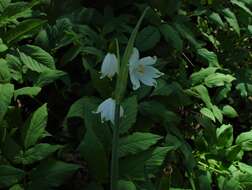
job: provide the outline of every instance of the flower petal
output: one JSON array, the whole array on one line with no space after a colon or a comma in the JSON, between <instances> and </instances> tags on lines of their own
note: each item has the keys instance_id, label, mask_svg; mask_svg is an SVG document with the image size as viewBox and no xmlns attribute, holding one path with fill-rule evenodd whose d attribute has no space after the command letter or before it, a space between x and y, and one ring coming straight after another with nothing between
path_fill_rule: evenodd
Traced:
<instances>
[{"instance_id":1,"label":"flower petal","mask_svg":"<svg viewBox=\"0 0 252 190\"><path fill-rule=\"evenodd\" d=\"M107 77L111 78L116 74L114 73L118 73L118 62L116 57L115 54L107 53L107 54L104 58L101 69L101 74L102 74L100 78L102 79L103 78L106 76L109 76Z\"/></svg>"},{"instance_id":2,"label":"flower petal","mask_svg":"<svg viewBox=\"0 0 252 190\"><path fill-rule=\"evenodd\" d=\"M130 67L131 66L136 65L138 63L139 59L139 52L137 48L133 48L133 51L129 60Z\"/></svg>"},{"instance_id":3,"label":"flower petal","mask_svg":"<svg viewBox=\"0 0 252 190\"><path fill-rule=\"evenodd\" d=\"M156 57L152 57L148 56L148 57L141 58L139 61L139 64L142 64L147 66L148 65L152 65L156 63L157 59Z\"/></svg>"},{"instance_id":4,"label":"flower petal","mask_svg":"<svg viewBox=\"0 0 252 190\"><path fill-rule=\"evenodd\" d=\"M132 70L130 73L130 79L133 86L133 90L135 90L139 88L140 86L140 82L138 78L138 75L136 71Z\"/></svg>"}]
</instances>

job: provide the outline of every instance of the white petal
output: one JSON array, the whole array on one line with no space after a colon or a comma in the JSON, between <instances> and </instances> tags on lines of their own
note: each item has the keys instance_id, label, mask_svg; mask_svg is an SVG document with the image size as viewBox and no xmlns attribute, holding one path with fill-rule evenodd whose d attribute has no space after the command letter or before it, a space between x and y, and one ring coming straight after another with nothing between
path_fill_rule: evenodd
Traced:
<instances>
[{"instance_id":1,"label":"white petal","mask_svg":"<svg viewBox=\"0 0 252 190\"><path fill-rule=\"evenodd\" d=\"M135 72L134 70L130 72L130 79L133 86L133 90L137 90L140 86L140 82L138 78L137 72Z\"/></svg>"},{"instance_id":2,"label":"white petal","mask_svg":"<svg viewBox=\"0 0 252 190\"><path fill-rule=\"evenodd\" d=\"M133 50L130 58L129 61L130 66L132 66L136 64L137 64L137 63L139 60L139 52L137 48L133 48Z\"/></svg>"},{"instance_id":3,"label":"white petal","mask_svg":"<svg viewBox=\"0 0 252 190\"><path fill-rule=\"evenodd\" d=\"M156 63L157 59L156 57L152 57L148 56L148 57L141 58L139 61L139 64L148 65L152 65Z\"/></svg>"},{"instance_id":4,"label":"white petal","mask_svg":"<svg viewBox=\"0 0 252 190\"><path fill-rule=\"evenodd\" d=\"M147 77L149 76L143 75L145 76L142 76L140 80L141 80L142 83L148 86L156 86L157 84L156 80L153 78Z\"/></svg>"},{"instance_id":5,"label":"white petal","mask_svg":"<svg viewBox=\"0 0 252 190\"><path fill-rule=\"evenodd\" d=\"M103 77L108 76L110 78L111 78L116 74L114 73L118 73L118 62L116 57L115 54L107 53L107 54L104 58L101 69L101 72L102 74L100 78L105 78Z\"/></svg>"},{"instance_id":6,"label":"white petal","mask_svg":"<svg viewBox=\"0 0 252 190\"><path fill-rule=\"evenodd\" d=\"M100 113L101 115L101 119L102 123L104 121L111 121L112 124L116 123L115 122L115 113L116 101L114 99L110 98L108 98L99 105L97 111L94 113ZM120 106L120 117L122 117L124 113L122 106Z\"/></svg>"},{"instance_id":7,"label":"white petal","mask_svg":"<svg viewBox=\"0 0 252 190\"><path fill-rule=\"evenodd\" d=\"M152 78L158 78L164 74L157 69L151 66L145 66L144 69L144 75L146 75Z\"/></svg>"}]
</instances>

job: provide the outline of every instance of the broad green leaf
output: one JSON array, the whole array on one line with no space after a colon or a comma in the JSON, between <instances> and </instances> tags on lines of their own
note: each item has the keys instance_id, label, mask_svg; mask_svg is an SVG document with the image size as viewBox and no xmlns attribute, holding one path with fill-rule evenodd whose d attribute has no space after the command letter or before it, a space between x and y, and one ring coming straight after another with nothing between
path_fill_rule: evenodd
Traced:
<instances>
[{"instance_id":1,"label":"broad green leaf","mask_svg":"<svg viewBox=\"0 0 252 190\"><path fill-rule=\"evenodd\" d=\"M194 72L190 77L192 82L192 85L194 85L198 84L203 83L205 78L210 75L215 73L218 68L216 67L209 67L207 68L203 68L199 71L198 72Z\"/></svg>"},{"instance_id":2,"label":"broad green leaf","mask_svg":"<svg viewBox=\"0 0 252 190\"><path fill-rule=\"evenodd\" d=\"M7 54L6 59L8 66L10 70L11 76L11 78L21 83L23 82L22 69L22 64L19 58L19 57L9 54Z\"/></svg>"},{"instance_id":3,"label":"broad green leaf","mask_svg":"<svg viewBox=\"0 0 252 190\"><path fill-rule=\"evenodd\" d=\"M230 147L232 145L233 141L233 129L232 125L227 125L223 124L220 128L217 128L216 133L218 144L218 146L223 147Z\"/></svg>"},{"instance_id":4,"label":"broad green leaf","mask_svg":"<svg viewBox=\"0 0 252 190\"><path fill-rule=\"evenodd\" d=\"M0 84L0 122L1 122L4 116L8 109L9 104L10 106L11 101L14 91L14 85L10 84Z\"/></svg>"},{"instance_id":5,"label":"broad green leaf","mask_svg":"<svg viewBox=\"0 0 252 190\"><path fill-rule=\"evenodd\" d=\"M14 91L14 99L17 99L18 96L27 95L33 97L37 95L38 95L41 90L41 88L39 87L23 87L25 88L21 88L19 89Z\"/></svg>"},{"instance_id":6,"label":"broad green leaf","mask_svg":"<svg viewBox=\"0 0 252 190\"><path fill-rule=\"evenodd\" d=\"M45 72L52 69L53 71L55 68L55 66L53 57L48 53L39 47L37 46L29 45L27 45L20 48L21 52L19 52L20 58L20 59L25 66L31 70L40 73Z\"/></svg>"},{"instance_id":7,"label":"broad green leaf","mask_svg":"<svg viewBox=\"0 0 252 190\"><path fill-rule=\"evenodd\" d=\"M0 39L0 53L5 52L8 48L8 46L4 44L1 38Z\"/></svg>"},{"instance_id":8,"label":"broad green leaf","mask_svg":"<svg viewBox=\"0 0 252 190\"><path fill-rule=\"evenodd\" d=\"M212 13L207 16L212 20L212 21L218 25L218 26L223 27L225 26L222 20L222 19L219 14L215 12L210 12Z\"/></svg>"},{"instance_id":9,"label":"broad green leaf","mask_svg":"<svg viewBox=\"0 0 252 190\"><path fill-rule=\"evenodd\" d=\"M31 57L32 59L37 61L37 63L41 64L51 69L55 69L55 67L54 58L47 52L41 48L37 46L31 45L24 45L19 49L27 55Z\"/></svg>"},{"instance_id":10,"label":"broad green leaf","mask_svg":"<svg viewBox=\"0 0 252 190\"><path fill-rule=\"evenodd\" d=\"M157 171L161 168L159 168L165 160L166 157L168 152L175 150L175 147L173 146L169 146L165 147L159 147L155 148L155 150L153 152L151 158L147 160L145 164L146 164L146 168L147 172L154 173L159 172Z\"/></svg>"},{"instance_id":11,"label":"broad green leaf","mask_svg":"<svg viewBox=\"0 0 252 190\"><path fill-rule=\"evenodd\" d=\"M149 177L154 176L154 175L162 164L168 152L174 150L175 148L171 146L167 147L158 147L154 149L142 152L138 154L127 157L119 161L120 167L120 175L134 180L138 180L143 181L145 177L145 172L147 172Z\"/></svg>"},{"instance_id":12,"label":"broad green leaf","mask_svg":"<svg viewBox=\"0 0 252 190\"><path fill-rule=\"evenodd\" d=\"M221 123L222 123L223 119L222 111L215 105L212 106L212 111L216 119Z\"/></svg>"},{"instance_id":13,"label":"broad green leaf","mask_svg":"<svg viewBox=\"0 0 252 190\"><path fill-rule=\"evenodd\" d=\"M13 186L8 190L24 190L24 189L21 185L17 184Z\"/></svg>"},{"instance_id":14,"label":"broad green leaf","mask_svg":"<svg viewBox=\"0 0 252 190\"><path fill-rule=\"evenodd\" d=\"M4 11L6 7L8 7L11 1L12 0L1 0L0 3L0 12L3 12Z\"/></svg>"},{"instance_id":15,"label":"broad green leaf","mask_svg":"<svg viewBox=\"0 0 252 190\"><path fill-rule=\"evenodd\" d=\"M244 132L238 135L238 137L236 139L236 144L240 145L244 151L252 151L252 131L247 131L249 132Z\"/></svg>"},{"instance_id":16,"label":"broad green leaf","mask_svg":"<svg viewBox=\"0 0 252 190\"><path fill-rule=\"evenodd\" d=\"M141 51L145 51L151 49L156 46L160 39L160 34L159 29L153 26L148 26L146 27L138 33L136 40L136 47Z\"/></svg>"},{"instance_id":17,"label":"broad green leaf","mask_svg":"<svg viewBox=\"0 0 252 190\"><path fill-rule=\"evenodd\" d=\"M33 164L33 163L44 159L50 155L51 154L58 150L58 149L62 147L63 146L57 145L53 145L42 143L44 144L38 144L31 148L23 152L22 150L15 158L15 163L26 165Z\"/></svg>"},{"instance_id":18,"label":"broad green leaf","mask_svg":"<svg viewBox=\"0 0 252 190\"><path fill-rule=\"evenodd\" d=\"M215 117L212 111L209 109L205 107L201 109L200 112L201 114L207 117L213 121L215 122Z\"/></svg>"},{"instance_id":19,"label":"broad green leaf","mask_svg":"<svg viewBox=\"0 0 252 190\"><path fill-rule=\"evenodd\" d=\"M142 151L147 150L151 146L157 143L157 141L161 139L161 136L155 134L149 133L143 133L137 132L130 135L128 136L120 139L119 148L119 153L120 157L121 157L132 154L136 154Z\"/></svg>"},{"instance_id":20,"label":"broad green leaf","mask_svg":"<svg viewBox=\"0 0 252 190\"><path fill-rule=\"evenodd\" d=\"M189 41L193 46L194 47L197 49L201 47L201 45L196 39L192 30L190 29L192 28L190 28L183 23L179 22L175 22L174 27L175 25L176 30L179 32L181 36Z\"/></svg>"},{"instance_id":21,"label":"broad green leaf","mask_svg":"<svg viewBox=\"0 0 252 190\"><path fill-rule=\"evenodd\" d=\"M236 111L233 107L229 105L225 105L222 109L222 111L223 115L228 116L226 117L233 118L238 117L238 113Z\"/></svg>"},{"instance_id":22,"label":"broad green leaf","mask_svg":"<svg viewBox=\"0 0 252 190\"><path fill-rule=\"evenodd\" d=\"M64 77L67 77L67 73L64 72L59 70L47 70L41 73L40 74L37 80L35 81L34 86L42 87L46 85L56 81L57 80L62 79L63 81Z\"/></svg>"},{"instance_id":23,"label":"broad green leaf","mask_svg":"<svg viewBox=\"0 0 252 190\"><path fill-rule=\"evenodd\" d=\"M250 10L246 5L246 4L238 0L231 0L231 3L238 6L239 7L251 16L252 16L252 12Z\"/></svg>"},{"instance_id":24,"label":"broad green leaf","mask_svg":"<svg viewBox=\"0 0 252 190\"><path fill-rule=\"evenodd\" d=\"M166 84L168 83L164 80L161 79L157 81L157 85L151 95L154 96L168 96L172 94L173 90L172 86L168 84Z\"/></svg>"},{"instance_id":25,"label":"broad green leaf","mask_svg":"<svg viewBox=\"0 0 252 190\"><path fill-rule=\"evenodd\" d=\"M3 59L0 59L0 83L5 83L10 81L11 77L11 73L9 68L8 65L7 61Z\"/></svg>"},{"instance_id":26,"label":"broad green leaf","mask_svg":"<svg viewBox=\"0 0 252 190\"><path fill-rule=\"evenodd\" d=\"M118 190L137 190L135 185L132 181L120 180L118 182Z\"/></svg>"},{"instance_id":27,"label":"broad green leaf","mask_svg":"<svg viewBox=\"0 0 252 190\"><path fill-rule=\"evenodd\" d=\"M201 49L197 49L197 53L201 59L207 63L208 63L208 66L211 67L220 67L219 64L217 56L215 53L210 51L205 48L199 48Z\"/></svg>"},{"instance_id":28,"label":"broad green leaf","mask_svg":"<svg viewBox=\"0 0 252 190\"><path fill-rule=\"evenodd\" d=\"M145 117L148 117L153 120L159 123L161 122L164 124L168 123L170 128L171 127L173 126L173 127L177 126L180 122L180 120L181 120L179 116L173 112L168 110L165 106L157 101L145 101L147 102L142 102L139 106L139 110L141 114Z\"/></svg>"},{"instance_id":29,"label":"broad green leaf","mask_svg":"<svg viewBox=\"0 0 252 190\"><path fill-rule=\"evenodd\" d=\"M46 21L38 19L29 19L21 22L18 26L14 28L9 30L3 37L3 38L7 44L11 43L12 42L18 40L23 37L27 35L26 34L30 33L35 30L40 28L42 25L46 23Z\"/></svg>"},{"instance_id":30,"label":"broad green leaf","mask_svg":"<svg viewBox=\"0 0 252 190\"><path fill-rule=\"evenodd\" d=\"M217 73L213 73L215 74L212 74L206 77L204 81L206 86L210 88L214 87L225 86L223 85L228 84L235 80L236 78L231 75L227 74Z\"/></svg>"},{"instance_id":31,"label":"broad green leaf","mask_svg":"<svg viewBox=\"0 0 252 190\"><path fill-rule=\"evenodd\" d=\"M124 115L122 119L121 118L120 127L120 133L122 134L128 132L128 131L133 125L136 121L138 109L137 98L136 96L132 96L132 97L127 98L122 104L124 111Z\"/></svg>"},{"instance_id":32,"label":"broad green leaf","mask_svg":"<svg viewBox=\"0 0 252 190\"><path fill-rule=\"evenodd\" d=\"M93 175L96 180L100 182L105 182L108 177L108 170L109 172L108 165L108 160L104 145L100 138L97 134L96 128L99 128L106 127L101 125L101 121L97 119L100 117L99 115L94 113L98 106L97 101L91 98L86 97L82 99L84 112L83 113L86 130L86 132L82 141L78 148L82 157L83 157L88 164L91 175ZM99 135L105 136L105 134L101 134ZM99 132L103 132L100 129Z\"/></svg>"},{"instance_id":33,"label":"broad green leaf","mask_svg":"<svg viewBox=\"0 0 252 190\"><path fill-rule=\"evenodd\" d=\"M179 34L171 25L167 24L162 24L159 28L161 32L164 37L164 38L167 43L171 43L171 47L172 46L178 50L181 51L183 47L183 41L180 36Z\"/></svg>"},{"instance_id":34,"label":"broad green leaf","mask_svg":"<svg viewBox=\"0 0 252 190\"><path fill-rule=\"evenodd\" d=\"M205 86L201 85L200 85L193 87L192 90L193 91L197 93L193 96L195 96L199 98L205 103L208 108L211 108L212 106L211 100L209 95L208 90Z\"/></svg>"},{"instance_id":35,"label":"broad green leaf","mask_svg":"<svg viewBox=\"0 0 252 190\"><path fill-rule=\"evenodd\" d=\"M235 14L228 8L226 8L222 10L223 13L225 18L229 24L239 36L240 34L240 27Z\"/></svg>"},{"instance_id":36,"label":"broad green leaf","mask_svg":"<svg viewBox=\"0 0 252 190\"><path fill-rule=\"evenodd\" d=\"M42 137L45 131L45 126L46 128L48 114L47 109L47 104L44 104L34 112L26 122L25 126L22 132L23 132L23 144L26 150L27 149L36 144L38 140Z\"/></svg>"},{"instance_id":37,"label":"broad green leaf","mask_svg":"<svg viewBox=\"0 0 252 190\"><path fill-rule=\"evenodd\" d=\"M26 190L35 190L33 189L42 190L49 189L58 187L63 184L64 184L66 180L70 178L80 167L79 165L67 163L61 161L57 161L51 160L46 162L42 162L39 166L32 170L31 175L31 184L30 182Z\"/></svg>"},{"instance_id":38,"label":"broad green leaf","mask_svg":"<svg viewBox=\"0 0 252 190\"><path fill-rule=\"evenodd\" d=\"M24 177L25 173L24 171L16 168L9 165L0 165L0 188L3 189L7 187L11 186L17 183Z\"/></svg>"},{"instance_id":39,"label":"broad green leaf","mask_svg":"<svg viewBox=\"0 0 252 190\"><path fill-rule=\"evenodd\" d=\"M205 173L201 172L203 173L198 177L200 190L212 190L211 183L212 185L212 178L210 172L203 172Z\"/></svg>"}]
</instances>

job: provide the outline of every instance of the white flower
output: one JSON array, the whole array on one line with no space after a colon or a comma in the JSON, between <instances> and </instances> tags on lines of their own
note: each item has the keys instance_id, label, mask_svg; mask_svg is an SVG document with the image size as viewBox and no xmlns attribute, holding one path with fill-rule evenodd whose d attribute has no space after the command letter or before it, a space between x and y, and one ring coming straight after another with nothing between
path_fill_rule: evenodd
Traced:
<instances>
[{"instance_id":1,"label":"white flower","mask_svg":"<svg viewBox=\"0 0 252 190\"><path fill-rule=\"evenodd\" d=\"M102 79L103 78L107 76L107 77L111 78L116 74L114 73L118 73L118 62L116 57L115 54L111 53L106 53L108 54L104 57L101 69L101 74L102 74L100 78Z\"/></svg>"},{"instance_id":2,"label":"white flower","mask_svg":"<svg viewBox=\"0 0 252 190\"><path fill-rule=\"evenodd\" d=\"M129 65L130 79L132 83L134 91L140 87L140 81L144 84L148 86L156 86L157 84L156 80L154 80L164 74L162 73L151 65L153 65L156 63L157 59L156 57L150 57L150 56L139 59L139 52L135 47L129 61Z\"/></svg>"},{"instance_id":3,"label":"white flower","mask_svg":"<svg viewBox=\"0 0 252 190\"><path fill-rule=\"evenodd\" d=\"M99 105L97 111L94 113L100 113L101 115L101 120L102 122L107 121L111 121L114 125L115 121L115 117L116 101L114 99L110 98L108 98ZM122 117L124 113L122 106L120 106L120 117Z\"/></svg>"}]
</instances>

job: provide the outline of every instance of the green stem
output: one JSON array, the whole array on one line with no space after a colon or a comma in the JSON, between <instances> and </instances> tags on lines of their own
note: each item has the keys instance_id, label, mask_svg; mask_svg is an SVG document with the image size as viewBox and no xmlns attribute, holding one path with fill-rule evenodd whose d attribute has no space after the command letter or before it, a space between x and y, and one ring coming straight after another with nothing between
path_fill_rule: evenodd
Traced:
<instances>
[{"instance_id":1,"label":"green stem","mask_svg":"<svg viewBox=\"0 0 252 190\"><path fill-rule=\"evenodd\" d=\"M115 124L113 130L112 150L111 168L111 190L117 190L118 183L118 179L119 159L119 154L118 156L119 148L119 134L120 110L120 105L117 101L115 111Z\"/></svg>"}]
</instances>

